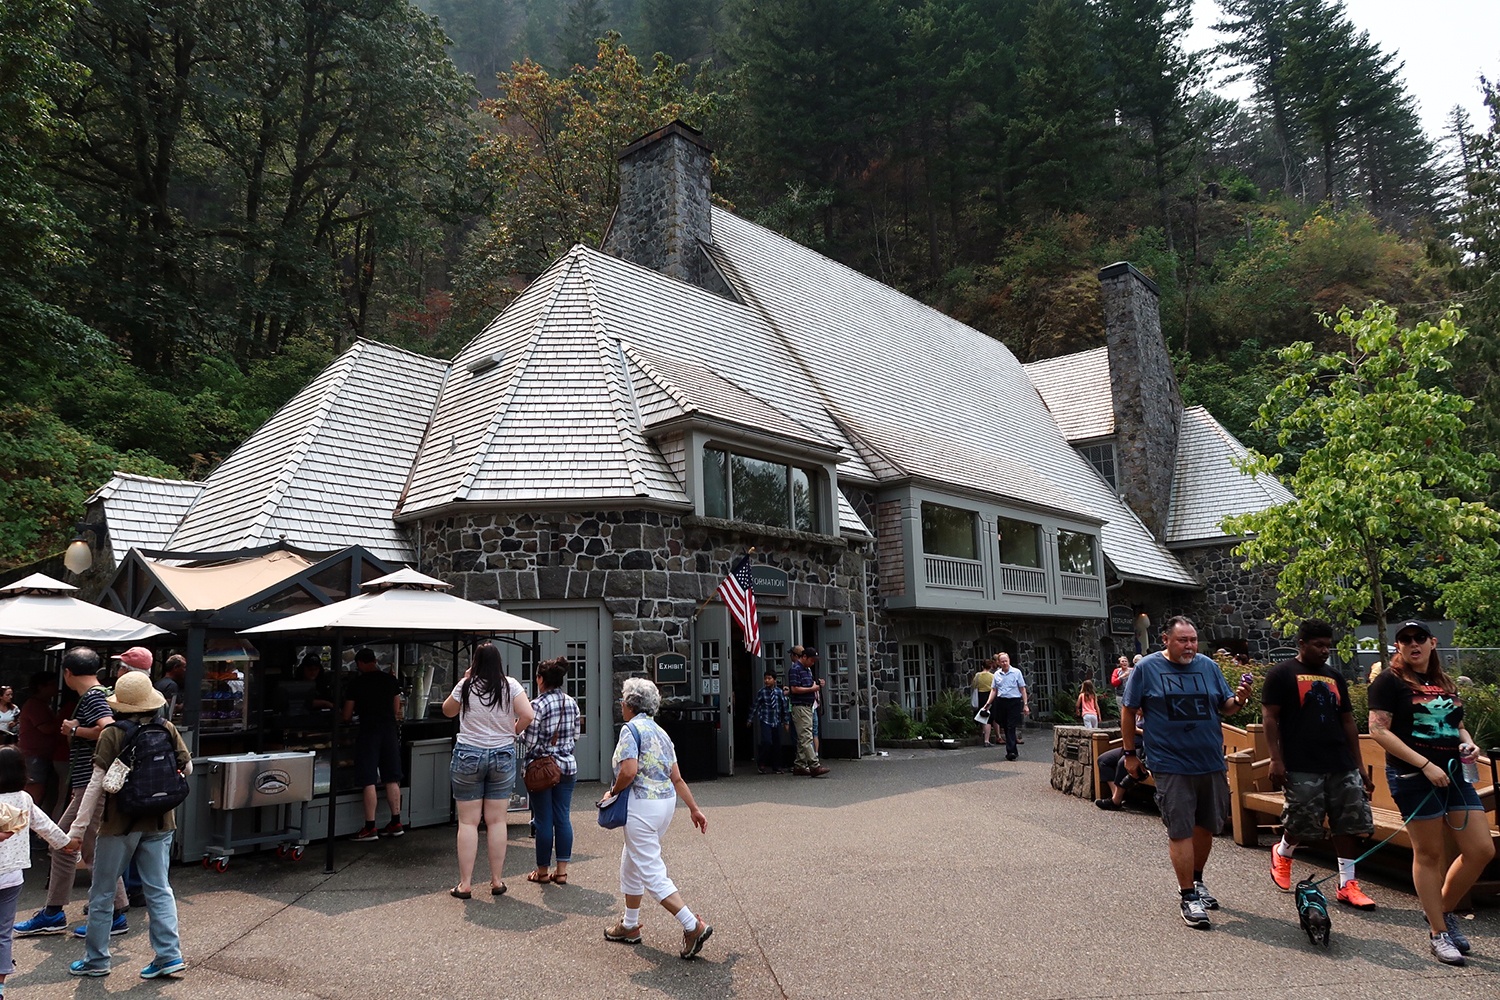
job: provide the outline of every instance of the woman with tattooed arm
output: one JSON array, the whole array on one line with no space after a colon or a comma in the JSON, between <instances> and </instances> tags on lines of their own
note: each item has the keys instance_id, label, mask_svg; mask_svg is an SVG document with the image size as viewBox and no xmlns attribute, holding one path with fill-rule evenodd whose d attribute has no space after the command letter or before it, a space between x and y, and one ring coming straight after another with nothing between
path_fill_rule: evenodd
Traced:
<instances>
[{"instance_id":1,"label":"woman with tattooed arm","mask_svg":"<svg viewBox=\"0 0 1500 1000\"><path fill-rule=\"evenodd\" d=\"M1403 817L1413 847L1413 885L1430 928L1430 951L1443 963L1462 966L1471 947L1453 912L1495 854L1486 814L1472 785L1464 778L1460 758L1478 754L1469 733L1463 726L1463 706L1455 684L1441 666L1436 639L1423 621L1407 621L1396 630L1396 652L1387 668L1369 687L1369 733L1386 750L1386 772L1391 794ZM1460 856L1444 869L1444 825L1459 848Z\"/></svg>"}]
</instances>

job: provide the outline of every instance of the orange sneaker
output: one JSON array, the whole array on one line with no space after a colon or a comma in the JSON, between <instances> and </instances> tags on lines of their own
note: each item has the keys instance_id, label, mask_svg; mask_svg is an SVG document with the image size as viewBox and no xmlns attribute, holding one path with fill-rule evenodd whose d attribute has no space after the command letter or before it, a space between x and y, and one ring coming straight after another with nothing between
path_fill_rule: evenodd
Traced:
<instances>
[{"instance_id":1,"label":"orange sneaker","mask_svg":"<svg viewBox=\"0 0 1500 1000\"><path fill-rule=\"evenodd\" d=\"M1336 898L1338 902L1362 910L1372 910L1376 909L1376 903L1362 891L1358 881L1352 879L1337 891Z\"/></svg>"},{"instance_id":2,"label":"orange sneaker","mask_svg":"<svg viewBox=\"0 0 1500 1000\"><path fill-rule=\"evenodd\" d=\"M1270 872L1274 883L1280 891L1289 893L1292 889L1292 859L1288 857L1283 857L1274 845L1271 850Z\"/></svg>"}]
</instances>

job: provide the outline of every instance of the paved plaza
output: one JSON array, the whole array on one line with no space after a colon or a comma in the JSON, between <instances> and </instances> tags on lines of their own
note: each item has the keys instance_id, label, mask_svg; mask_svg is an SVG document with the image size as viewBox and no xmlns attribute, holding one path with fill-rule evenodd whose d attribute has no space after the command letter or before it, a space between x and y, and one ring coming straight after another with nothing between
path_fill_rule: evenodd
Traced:
<instances>
[{"instance_id":1,"label":"paved plaza","mask_svg":"<svg viewBox=\"0 0 1500 1000\"><path fill-rule=\"evenodd\" d=\"M189 975L179 981L143 982L135 973L151 958L142 914L131 913L132 932L113 941L117 971L106 979L78 981L65 973L82 944L59 936L18 940L10 998L102 997L128 990L138 996L242 998L690 998L1156 997L1474 998L1500 992L1500 909L1484 908L1466 926L1477 952L1464 969L1444 967L1429 956L1409 880L1361 872L1382 909L1367 915L1335 909L1333 947L1314 950L1297 928L1290 898L1275 891L1266 872L1267 853L1218 840L1206 881L1222 902L1211 932L1192 931L1180 919L1160 821L1146 810L1109 813L1050 789L1047 736L1035 732L1015 764L982 747L834 762L829 780L753 775L694 785L711 826L698 836L681 810L666 840L667 865L690 905L716 928L701 960L679 960L680 926L658 906L643 909L643 946L605 943L601 929L618 914L617 873L620 833L597 828L590 807L599 786L581 786L571 886L545 888L523 881L534 857L523 825L512 827L504 897L454 901L453 827L419 829L396 841L339 845L337 874L324 875L320 844L295 864L265 856L237 857L224 875L185 865L174 870ZM22 917L40 905L42 871L33 867L22 900ZM82 878L68 918L82 917ZM482 892L486 872L482 859L474 882ZM1298 878L1313 869L1299 857Z\"/></svg>"}]
</instances>

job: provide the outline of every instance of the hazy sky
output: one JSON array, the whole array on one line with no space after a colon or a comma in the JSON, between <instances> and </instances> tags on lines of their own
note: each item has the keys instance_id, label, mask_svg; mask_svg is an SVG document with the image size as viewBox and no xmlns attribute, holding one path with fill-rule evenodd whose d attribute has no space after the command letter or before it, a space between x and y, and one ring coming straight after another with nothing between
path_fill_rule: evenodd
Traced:
<instances>
[{"instance_id":1,"label":"hazy sky","mask_svg":"<svg viewBox=\"0 0 1500 1000\"><path fill-rule=\"evenodd\" d=\"M1403 77L1408 90L1417 100L1419 115L1430 138L1439 139L1447 128L1446 119L1455 103L1467 108L1476 127L1488 120L1477 86L1480 74L1492 81L1500 79L1500 0L1344 0L1349 18L1386 52L1395 51L1404 63ZM1221 18L1215 0L1194 0L1194 27L1189 44L1196 49L1212 45L1217 37L1209 27ZM1249 91L1225 91L1230 96L1243 98Z\"/></svg>"}]
</instances>

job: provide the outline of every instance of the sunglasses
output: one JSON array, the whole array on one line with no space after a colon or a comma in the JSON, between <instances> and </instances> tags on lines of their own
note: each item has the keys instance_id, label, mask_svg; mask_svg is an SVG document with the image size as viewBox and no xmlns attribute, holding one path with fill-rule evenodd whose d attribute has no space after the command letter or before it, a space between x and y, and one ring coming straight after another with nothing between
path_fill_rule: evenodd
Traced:
<instances>
[{"instance_id":1,"label":"sunglasses","mask_svg":"<svg viewBox=\"0 0 1500 1000\"><path fill-rule=\"evenodd\" d=\"M1419 644L1427 641L1432 636L1424 634L1404 634L1396 636L1395 641L1399 644Z\"/></svg>"}]
</instances>

